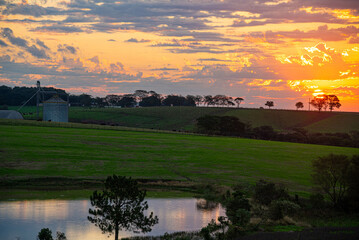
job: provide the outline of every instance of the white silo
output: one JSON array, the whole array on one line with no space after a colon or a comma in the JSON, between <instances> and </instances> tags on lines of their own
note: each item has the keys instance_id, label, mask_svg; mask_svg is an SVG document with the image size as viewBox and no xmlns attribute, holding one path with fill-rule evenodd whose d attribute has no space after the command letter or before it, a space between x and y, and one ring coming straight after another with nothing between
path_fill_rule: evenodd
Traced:
<instances>
[{"instance_id":1,"label":"white silo","mask_svg":"<svg viewBox=\"0 0 359 240\"><path fill-rule=\"evenodd\" d=\"M49 99L48 100L43 102L43 121L62 122L68 122L68 102L67 102L62 99L57 95L55 95Z\"/></svg>"}]
</instances>

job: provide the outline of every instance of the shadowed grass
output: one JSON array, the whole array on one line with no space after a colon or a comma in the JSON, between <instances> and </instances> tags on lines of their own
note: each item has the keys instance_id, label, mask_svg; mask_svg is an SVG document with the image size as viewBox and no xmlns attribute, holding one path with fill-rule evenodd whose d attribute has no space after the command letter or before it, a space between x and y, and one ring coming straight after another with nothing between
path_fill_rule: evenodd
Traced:
<instances>
[{"instance_id":1,"label":"shadowed grass","mask_svg":"<svg viewBox=\"0 0 359 240\"><path fill-rule=\"evenodd\" d=\"M265 125L269 125L278 130L287 130L296 127L302 127L314 132L349 132L353 130L359 130L359 113L337 112L300 111L290 110L262 109L202 107L155 107L133 108L93 108L69 107L69 120L72 122L87 122L107 124L115 124L123 126L141 128L183 131L192 131L195 129L196 119L205 115L237 116L242 122L251 123L253 127ZM21 109L21 113L26 113L25 119L36 119L36 107L28 106ZM18 107L9 107L12 109L18 109ZM32 115L27 114L32 112Z\"/></svg>"}]
</instances>

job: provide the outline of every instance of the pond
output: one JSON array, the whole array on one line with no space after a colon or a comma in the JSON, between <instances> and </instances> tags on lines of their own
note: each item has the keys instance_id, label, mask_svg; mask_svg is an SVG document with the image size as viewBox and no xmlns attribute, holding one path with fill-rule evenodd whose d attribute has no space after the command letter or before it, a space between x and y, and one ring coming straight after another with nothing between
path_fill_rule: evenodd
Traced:
<instances>
[{"instance_id":1,"label":"pond","mask_svg":"<svg viewBox=\"0 0 359 240\"><path fill-rule=\"evenodd\" d=\"M97 240L114 239L112 235L109 239L106 234L102 234L99 228L90 223L87 219L88 213L88 209L92 206L88 200L31 200L27 201L14 201L0 202L0 240L35 240L39 231L43 228L50 228L55 236L57 230L65 233L68 240ZM149 206L148 210L158 216L160 222L152 228L152 232L145 234L152 236L162 235L167 232L171 233L179 231L192 231L199 230L208 224L211 220L225 215L225 211L220 204L209 204L204 199L184 198L180 199L147 199ZM141 234L136 234L129 232L123 231L118 235L122 237L137 236Z\"/></svg>"}]
</instances>

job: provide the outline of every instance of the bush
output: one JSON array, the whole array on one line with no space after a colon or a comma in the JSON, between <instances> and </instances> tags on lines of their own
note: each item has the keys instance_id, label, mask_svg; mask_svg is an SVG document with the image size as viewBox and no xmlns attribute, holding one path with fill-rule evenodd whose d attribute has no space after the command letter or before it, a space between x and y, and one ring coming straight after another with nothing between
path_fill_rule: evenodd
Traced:
<instances>
[{"instance_id":1,"label":"bush","mask_svg":"<svg viewBox=\"0 0 359 240\"><path fill-rule=\"evenodd\" d=\"M259 180L256 184L254 191L253 199L257 202L263 205L267 205L268 206L272 201L277 200L285 200L289 199L289 195L287 191L284 187L280 186L276 186L274 183L265 181L266 180Z\"/></svg>"},{"instance_id":2,"label":"bush","mask_svg":"<svg viewBox=\"0 0 359 240\"><path fill-rule=\"evenodd\" d=\"M310 204L310 207L314 209L321 209L325 207L325 203L324 196L322 194L318 193L317 194L311 195L310 196L309 200Z\"/></svg>"},{"instance_id":3,"label":"bush","mask_svg":"<svg viewBox=\"0 0 359 240\"><path fill-rule=\"evenodd\" d=\"M224 204L226 208L226 215L233 225L244 226L248 224L250 216L250 211L251 207L249 203L248 199L245 198L243 193L239 189L231 194L227 193L226 199L224 200Z\"/></svg>"},{"instance_id":4,"label":"bush","mask_svg":"<svg viewBox=\"0 0 359 240\"><path fill-rule=\"evenodd\" d=\"M248 224L250 220L250 216L251 216L249 211L245 209L240 208L235 211L235 214L230 217L229 218L233 224L242 227L246 227Z\"/></svg>"},{"instance_id":5,"label":"bush","mask_svg":"<svg viewBox=\"0 0 359 240\"><path fill-rule=\"evenodd\" d=\"M285 216L291 216L295 214L300 208L300 206L290 201L286 200L276 200L278 201L273 201L270 205L268 211L268 217L273 220L277 220L281 219Z\"/></svg>"},{"instance_id":6,"label":"bush","mask_svg":"<svg viewBox=\"0 0 359 240\"><path fill-rule=\"evenodd\" d=\"M52 231L48 228L43 228L38 234L37 240L53 240L52 233ZM65 233L58 231L57 230L56 236L56 240L67 240Z\"/></svg>"}]
</instances>

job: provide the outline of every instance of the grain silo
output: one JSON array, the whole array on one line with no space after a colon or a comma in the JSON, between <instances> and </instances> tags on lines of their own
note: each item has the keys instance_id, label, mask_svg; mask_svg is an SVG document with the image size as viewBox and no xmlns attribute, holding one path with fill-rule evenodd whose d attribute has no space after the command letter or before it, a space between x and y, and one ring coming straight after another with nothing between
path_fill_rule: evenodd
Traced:
<instances>
[{"instance_id":1,"label":"grain silo","mask_svg":"<svg viewBox=\"0 0 359 240\"><path fill-rule=\"evenodd\" d=\"M57 95L55 95L49 99L48 100L43 102L43 121L62 122L68 122L68 102L62 99Z\"/></svg>"}]
</instances>

